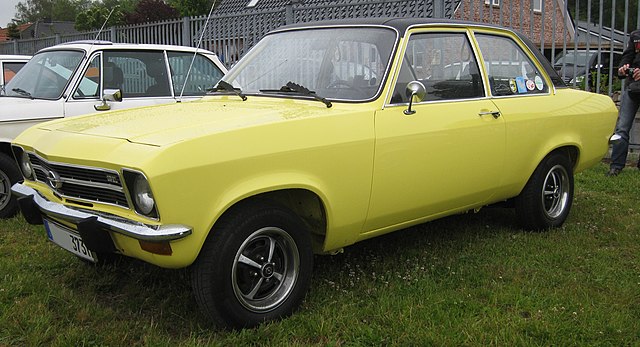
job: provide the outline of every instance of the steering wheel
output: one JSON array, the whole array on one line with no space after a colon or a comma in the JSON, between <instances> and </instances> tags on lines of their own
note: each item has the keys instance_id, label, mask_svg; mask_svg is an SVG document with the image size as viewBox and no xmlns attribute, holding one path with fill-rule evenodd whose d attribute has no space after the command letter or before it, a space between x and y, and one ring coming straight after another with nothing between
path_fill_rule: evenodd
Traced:
<instances>
[{"instance_id":1,"label":"steering wheel","mask_svg":"<svg viewBox=\"0 0 640 347\"><path fill-rule=\"evenodd\" d=\"M349 88L358 89L353 86L347 81L338 79L330 83L327 87L328 88L336 88L341 86Z\"/></svg>"}]
</instances>

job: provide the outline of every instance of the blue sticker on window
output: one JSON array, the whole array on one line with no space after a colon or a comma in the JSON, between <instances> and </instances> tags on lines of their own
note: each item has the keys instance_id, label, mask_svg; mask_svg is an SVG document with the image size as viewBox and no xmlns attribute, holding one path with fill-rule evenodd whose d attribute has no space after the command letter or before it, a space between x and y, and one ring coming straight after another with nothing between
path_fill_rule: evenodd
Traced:
<instances>
[{"instance_id":1,"label":"blue sticker on window","mask_svg":"<svg viewBox=\"0 0 640 347\"><path fill-rule=\"evenodd\" d=\"M527 89L525 80L522 76L516 78L516 82L518 93L527 93Z\"/></svg>"}]
</instances>

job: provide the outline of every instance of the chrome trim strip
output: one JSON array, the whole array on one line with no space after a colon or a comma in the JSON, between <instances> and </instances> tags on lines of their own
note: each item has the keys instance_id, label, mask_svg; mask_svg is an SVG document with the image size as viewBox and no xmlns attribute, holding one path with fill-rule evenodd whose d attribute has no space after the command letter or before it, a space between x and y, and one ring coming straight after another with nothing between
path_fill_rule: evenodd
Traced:
<instances>
[{"instance_id":1,"label":"chrome trim strip","mask_svg":"<svg viewBox=\"0 0 640 347\"><path fill-rule=\"evenodd\" d=\"M103 228L107 230L131 237L135 239L149 241L169 241L181 239L193 233L192 227L177 224L153 226L130 220L117 220L97 213L92 211L72 209L60 203L53 202L48 200L39 194L37 190L24 185L20 183L16 183L11 189L13 194L19 197L31 197L38 208L43 215L53 217L58 219L76 224L89 218L96 218L96 222Z\"/></svg>"},{"instance_id":2,"label":"chrome trim strip","mask_svg":"<svg viewBox=\"0 0 640 347\"><path fill-rule=\"evenodd\" d=\"M60 178L60 181L64 183L68 183L80 186L96 188L101 189L108 190L120 193L124 193L123 188L110 184L106 184L98 182L90 182L76 179L66 178ZM69 196L69 198L74 198L72 197Z\"/></svg>"}]
</instances>

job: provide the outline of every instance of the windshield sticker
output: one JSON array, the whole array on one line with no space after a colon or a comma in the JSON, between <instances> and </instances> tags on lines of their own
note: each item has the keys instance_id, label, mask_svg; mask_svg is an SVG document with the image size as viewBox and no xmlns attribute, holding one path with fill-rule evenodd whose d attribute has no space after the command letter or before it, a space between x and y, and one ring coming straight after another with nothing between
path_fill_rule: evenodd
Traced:
<instances>
[{"instance_id":1,"label":"windshield sticker","mask_svg":"<svg viewBox=\"0 0 640 347\"><path fill-rule=\"evenodd\" d=\"M527 81L526 79L526 86L528 91L533 91L536 87L535 82L532 80L528 79Z\"/></svg>"},{"instance_id":2,"label":"windshield sticker","mask_svg":"<svg viewBox=\"0 0 640 347\"><path fill-rule=\"evenodd\" d=\"M517 92L517 87L515 79L509 79L509 87L513 95L514 94Z\"/></svg>"},{"instance_id":3,"label":"windshield sticker","mask_svg":"<svg viewBox=\"0 0 640 347\"><path fill-rule=\"evenodd\" d=\"M527 91L525 81L523 77L517 77L516 80L517 89L518 93L527 93Z\"/></svg>"},{"instance_id":4,"label":"windshield sticker","mask_svg":"<svg viewBox=\"0 0 640 347\"><path fill-rule=\"evenodd\" d=\"M539 76L535 76L535 82L536 88L540 91L542 91L544 87L544 84L542 78Z\"/></svg>"}]
</instances>

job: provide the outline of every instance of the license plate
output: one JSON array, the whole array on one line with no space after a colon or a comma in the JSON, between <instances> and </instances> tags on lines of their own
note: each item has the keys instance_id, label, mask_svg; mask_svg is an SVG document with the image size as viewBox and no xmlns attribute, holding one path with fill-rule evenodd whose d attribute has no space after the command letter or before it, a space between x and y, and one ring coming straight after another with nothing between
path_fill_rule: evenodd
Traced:
<instances>
[{"instance_id":1,"label":"license plate","mask_svg":"<svg viewBox=\"0 0 640 347\"><path fill-rule=\"evenodd\" d=\"M80 235L70 229L53 222L44 219L44 224L49 240L66 250L84 259L94 262L96 261L95 255L85 246Z\"/></svg>"}]
</instances>

